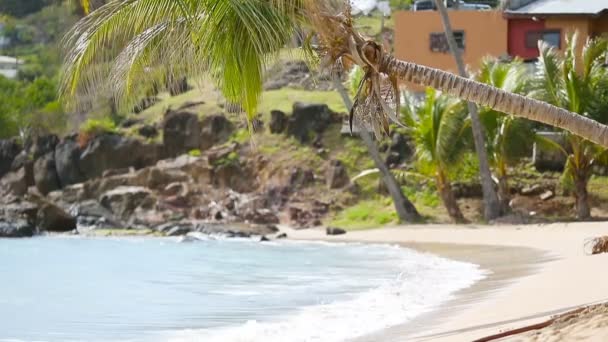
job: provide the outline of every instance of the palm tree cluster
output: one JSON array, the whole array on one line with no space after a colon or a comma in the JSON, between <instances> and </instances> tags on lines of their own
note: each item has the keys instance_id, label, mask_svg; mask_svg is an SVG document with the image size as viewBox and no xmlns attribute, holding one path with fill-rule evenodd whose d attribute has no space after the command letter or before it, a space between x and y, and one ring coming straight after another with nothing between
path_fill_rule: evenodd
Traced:
<instances>
[{"instance_id":1,"label":"palm tree cluster","mask_svg":"<svg viewBox=\"0 0 608 342\"><path fill-rule=\"evenodd\" d=\"M440 90L443 94L474 103L498 117L507 114L536 121L566 130L591 146L595 143L608 147L608 127L588 113L596 105L582 106L580 96L571 100L569 82L556 83L554 91L562 94L555 98L547 97L541 92L519 94L507 84L470 78L396 59L375 41L360 34L353 24L349 0L109 0L97 8L88 0L80 0L85 12L93 8L66 36L65 43L68 52L65 60L61 92L67 105L82 105L101 95L113 99L117 106L131 104L152 84L159 89L176 77L206 77L214 81L228 102L240 104L250 121L256 116L265 71L283 49L292 42L294 35L299 35L311 63L334 71L348 69L353 65L361 67L363 75L357 89L351 111L351 122L380 136L388 132L390 123L398 123L400 108L398 83L408 81ZM433 110L441 110L442 114L432 119L435 125L455 111L450 102L434 98ZM517 131L518 120L496 118L496 131ZM412 205L408 216L414 220L419 216ZM500 139L487 145L501 144L507 146L512 142ZM494 160L495 165L506 164L509 158ZM574 158L571 164L586 168L579 159ZM570 78L577 73L564 66ZM435 133L452 132L452 129L437 129ZM572 82L581 82L588 79L583 75ZM434 144L436 149L445 144L437 140ZM495 146L491 153L507 147ZM449 163L436 168L442 171ZM434 150L437 158L444 154ZM441 182L449 183L443 176Z\"/></svg>"},{"instance_id":2,"label":"palm tree cluster","mask_svg":"<svg viewBox=\"0 0 608 342\"><path fill-rule=\"evenodd\" d=\"M607 41L601 38L589 39L583 48L581 56L576 56L576 38L570 37L567 41L565 52L562 56L552 47L543 42L538 42L541 56L536 64L537 73L529 73L523 63L517 60L508 63L486 58L475 78L479 81L510 93L525 95L542 100L602 123L608 122L608 71L605 66ZM590 218L590 211L587 186L595 165L608 165L608 150L601 146L567 131L563 131L567 144L564 146L536 135L533 122L497 111L488 107L480 107L480 116L486 132L486 148L503 207L508 207L510 197L509 170L515 168L529 152L529 147L536 142L546 148L551 148L564 154L567 161L563 173L564 187L572 190L576 199L576 216L580 219ZM417 167L421 172L433 177L440 196L451 218L456 221L463 221L462 215L449 185L448 168L455 166L470 146L470 120L466 114L467 108L463 102L429 88L423 101L407 100L402 112L403 120L410 129L416 148Z\"/></svg>"}]
</instances>

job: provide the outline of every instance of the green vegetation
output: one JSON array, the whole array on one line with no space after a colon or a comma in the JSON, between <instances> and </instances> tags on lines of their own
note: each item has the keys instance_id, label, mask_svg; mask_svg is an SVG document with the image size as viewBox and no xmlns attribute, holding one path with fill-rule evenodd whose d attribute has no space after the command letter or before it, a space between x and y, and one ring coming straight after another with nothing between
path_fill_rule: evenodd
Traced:
<instances>
[{"instance_id":1,"label":"green vegetation","mask_svg":"<svg viewBox=\"0 0 608 342\"><path fill-rule=\"evenodd\" d=\"M352 230L375 228L390 224L398 224L398 219L391 201L390 198L381 198L383 199L361 201L353 206L345 209L336 215L337 216L327 223L329 225L337 226Z\"/></svg>"},{"instance_id":2,"label":"green vegetation","mask_svg":"<svg viewBox=\"0 0 608 342\"><path fill-rule=\"evenodd\" d=\"M117 128L115 124L111 119L107 118L100 119L89 119L82 124L80 128L80 132L90 137L98 135L104 133L112 133L117 131Z\"/></svg>"}]
</instances>

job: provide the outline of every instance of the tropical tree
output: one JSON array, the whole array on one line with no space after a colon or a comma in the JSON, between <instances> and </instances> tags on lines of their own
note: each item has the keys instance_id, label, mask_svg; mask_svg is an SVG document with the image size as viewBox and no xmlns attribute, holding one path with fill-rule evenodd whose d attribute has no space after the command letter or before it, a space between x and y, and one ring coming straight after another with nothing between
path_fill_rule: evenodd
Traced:
<instances>
[{"instance_id":1,"label":"tropical tree","mask_svg":"<svg viewBox=\"0 0 608 342\"><path fill-rule=\"evenodd\" d=\"M404 123L410 128L410 133L415 143L416 149L417 169L422 173L433 177L438 191L444 205L452 219L457 222L466 221L459 207L451 187L449 176L449 169L457 164L466 150L466 144L469 128L465 121L467 116L466 105L461 101L444 95L440 95L432 88L427 88L425 100L417 103L408 95L401 111Z\"/></svg>"},{"instance_id":2,"label":"tropical tree","mask_svg":"<svg viewBox=\"0 0 608 342\"><path fill-rule=\"evenodd\" d=\"M515 166L521 159L529 154L530 148L534 143L536 134L530 121L502 113L487 107L480 107L480 114L481 121L485 128L487 145L486 145L489 161L493 169L498 182L498 194L504 209L507 210L510 197L508 181L508 169ZM488 58L483 61L476 78L479 81L510 93L522 94L527 92L529 84L526 70L522 62L518 60L508 63L504 63L492 58Z\"/></svg>"},{"instance_id":3,"label":"tropical tree","mask_svg":"<svg viewBox=\"0 0 608 342\"><path fill-rule=\"evenodd\" d=\"M587 40L579 59L576 55L576 36L571 36L567 40L564 55L560 57L554 48L543 42L539 42L540 55L538 65L538 71L533 82L531 96L541 99L555 105L566 109L592 121L604 124L608 121L608 72L604 66L608 42L604 39L599 38ZM568 149L557 146L567 157L563 178L573 189L576 200L576 214L579 219L585 219L590 217L590 210L588 199L587 185L595 165L606 162L608 155L606 149L584 137L565 132Z\"/></svg>"},{"instance_id":4,"label":"tropical tree","mask_svg":"<svg viewBox=\"0 0 608 342\"><path fill-rule=\"evenodd\" d=\"M501 208L491 175L486 149L484 128L480 121L478 109L475 103L468 101L467 105L470 117L475 149L479 163L479 170L484 202L484 219L489 220L497 218L501 213ZM460 76L468 78L469 76L465 66L461 51L457 46L446 7L443 0L435 0L437 8L442 20L446 37L452 54L456 62ZM455 1L455 9L458 9L459 2Z\"/></svg>"},{"instance_id":5,"label":"tropical tree","mask_svg":"<svg viewBox=\"0 0 608 342\"><path fill-rule=\"evenodd\" d=\"M82 19L65 38L68 52L65 62L62 92L67 100L102 94L105 90L117 93L117 98L125 100L137 95L138 85L150 80L151 70L160 70L170 75L178 65L180 74L197 75L205 74L213 79L230 102L241 103L250 120L256 116L266 66L303 26L317 38L307 37L306 42L318 42L317 47L306 43L306 50L326 67L345 66L353 63L363 67L366 73L361 92L355 102L354 118L363 124L387 129L389 119L394 120L398 111L398 101L392 106L386 106L382 83L396 87L399 81L409 81L441 90L447 94L507 113L566 129L591 141L608 146L608 127L592 119L532 98L505 92L479 82L443 71L399 60L384 51L382 45L364 37L354 29L348 1L340 0L317 1L304 0L112 0ZM363 96L370 101L357 101ZM362 106L367 110L356 110Z\"/></svg>"}]
</instances>

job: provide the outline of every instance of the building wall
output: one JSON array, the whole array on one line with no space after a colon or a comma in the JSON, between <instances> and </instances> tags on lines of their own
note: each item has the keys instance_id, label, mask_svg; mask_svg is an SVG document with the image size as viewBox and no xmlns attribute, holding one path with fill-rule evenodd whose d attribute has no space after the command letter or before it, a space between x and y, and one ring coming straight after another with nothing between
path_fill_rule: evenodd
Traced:
<instances>
[{"instance_id":1,"label":"building wall","mask_svg":"<svg viewBox=\"0 0 608 342\"><path fill-rule=\"evenodd\" d=\"M395 14L395 56L400 59L456 73L457 69L453 56L449 53L431 51L430 44L430 33L440 33L444 30L438 11L400 11ZM465 47L463 56L465 63L474 70L478 68L482 59L489 55L497 57L507 54L507 22L503 17L501 12L495 11L450 11L449 15L454 31L461 30L465 32ZM416 90L421 90L421 87L412 87Z\"/></svg>"},{"instance_id":2,"label":"building wall","mask_svg":"<svg viewBox=\"0 0 608 342\"><path fill-rule=\"evenodd\" d=\"M530 48L526 46L526 34L530 31L534 31L541 30L545 28L544 20L535 20L524 18L526 19L509 19L508 24L508 53L512 56L517 56L524 59L530 59L538 57L539 53L538 48Z\"/></svg>"},{"instance_id":3,"label":"building wall","mask_svg":"<svg viewBox=\"0 0 608 342\"><path fill-rule=\"evenodd\" d=\"M599 17L594 19L592 23L592 34L595 36L606 36L608 39L608 13L605 13Z\"/></svg>"},{"instance_id":4,"label":"building wall","mask_svg":"<svg viewBox=\"0 0 608 342\"><path fill-rule=\"evenodd\" d=\"M580 52L585 43L587 38L592 34L592 19L589 17L573 17L569 16L565 17L557 17L549 17L545 19L545 27L548 29L557 29L561 30L561 52L565 48L568 35L578 32L577 46Z\"/></svg>"}]
</instances>

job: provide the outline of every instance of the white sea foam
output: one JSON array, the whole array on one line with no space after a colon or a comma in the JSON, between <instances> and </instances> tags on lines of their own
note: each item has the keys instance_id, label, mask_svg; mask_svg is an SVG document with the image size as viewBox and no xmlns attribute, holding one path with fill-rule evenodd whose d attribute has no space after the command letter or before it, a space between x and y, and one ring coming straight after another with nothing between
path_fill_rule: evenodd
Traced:
<instances>
[{"instance_id":1,"label":"white sea foam","mask_svg":"<svg viewBox=\"0 0 608 342\"><path fill-rule=\"evenodd\" d=\"M162 335L162 340L177 342L203 341L208 342L278 342L291 341L322 342L342 341L364 335L406 322L451 298L456 291L468 287L484 277L484 272L477 265L454 261L427 254L419 253L406 249L399 249L403 256L401 260L401 273L395 279L380 286L362 293L351 294L349 299L302 308L298 311L275 320L265 321L249 321L237 326L231 326L209 329L193 329L169 332Z\"/></svg>"}]
</instances>

